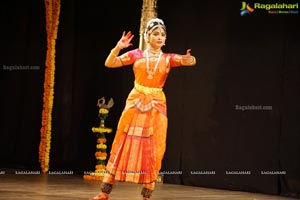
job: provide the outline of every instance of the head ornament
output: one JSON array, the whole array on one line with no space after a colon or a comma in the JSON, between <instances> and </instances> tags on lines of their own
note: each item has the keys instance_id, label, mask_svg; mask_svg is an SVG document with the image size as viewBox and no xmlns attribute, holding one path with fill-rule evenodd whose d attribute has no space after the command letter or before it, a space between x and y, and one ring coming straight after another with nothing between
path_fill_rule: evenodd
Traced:
<instances>
[{"instance_id":1,"label":"head ornament","mask_svg":"<svg viewBox=\"0 0 300 200\"><path fill-rule=\"evenodd\" d=\"M163 20L162 20L158 18L154 18L150 20L149 20L146 26L146 28L144 34L144 38L147 43L148 39L148 38L152 31L159 27L163 29L166 33L166 28L164 24Z\"/></svg>"}]
</instances>

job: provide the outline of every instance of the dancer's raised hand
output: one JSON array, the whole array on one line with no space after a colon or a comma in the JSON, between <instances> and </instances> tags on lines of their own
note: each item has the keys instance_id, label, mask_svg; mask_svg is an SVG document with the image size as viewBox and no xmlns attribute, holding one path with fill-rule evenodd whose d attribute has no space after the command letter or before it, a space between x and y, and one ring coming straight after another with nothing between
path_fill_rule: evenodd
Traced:
<instances>
[{"instance_id":1,"label":"dancer's raised hand","mask_svg":"<svg viewBox=\"0 0 300 200\"><path fill-rule=\"evenodd\" d=\"M196 64L196 60L194 56L191 55L191 49L187 49L186 54L182 56L182 63L183 65L192 66Z\"/></svg>"},{"instance_id":2,"label":"dancer's raised hand","mask_svg":"<svg viewBox=\"0 0 300 200\"><path fill-rule=\"evenodd\" d=\"M121 49L126 48L133 45L131 42L131 41L134 36L131 32L132 31L127 32L127 34L124 30L121 38L118 42L117 46Z\"/></svg>"}]
</instances>

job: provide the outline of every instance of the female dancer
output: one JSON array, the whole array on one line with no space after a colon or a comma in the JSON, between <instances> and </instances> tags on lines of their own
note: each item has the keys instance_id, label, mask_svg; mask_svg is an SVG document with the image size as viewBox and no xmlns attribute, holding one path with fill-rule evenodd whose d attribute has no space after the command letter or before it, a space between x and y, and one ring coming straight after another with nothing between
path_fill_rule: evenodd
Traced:
<instances>
[{"instance_id":1,"label":"female dancer","mask_svg":"<svg viewBox=\"0 0 300 200\"><path fill-rule=\"evenodd\" d=\"M166 37L166 27L161 19L155 18L148 21L144 35L145 40L148 46L145 50L135 49L118 56L121 50L132 45L131 41L134 36L129 32L122 35L116 46L112 49L105 62L105 66L112 68L121 67L129 65L133 65L133 69L135 77L134 86L127 99L125 107L121 115L108 162L106 168L107 172L104 177L101 189L102 192L89 200L107 200L115 181L123 181L143 184L143 188L141 194L144 200L149 199L154 189L164 154L166 145L167 125L167 117L166 98L162 88L172 67L183 66L193 66L197 63L195 57L190 54L190 49L188 49L186 55L182 55L173 53L165 53L160 49L165 45Z\"/></svg>"}]
</instances>

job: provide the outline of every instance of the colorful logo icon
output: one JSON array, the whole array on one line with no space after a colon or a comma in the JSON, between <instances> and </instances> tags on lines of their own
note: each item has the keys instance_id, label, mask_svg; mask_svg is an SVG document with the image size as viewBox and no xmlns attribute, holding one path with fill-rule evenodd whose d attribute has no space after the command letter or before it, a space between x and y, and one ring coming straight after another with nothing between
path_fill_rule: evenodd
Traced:
<instances>
[{"instance_id":1,"label":"colorful logo icon","mask_svg":"<svg viewBox=\"0 0 300 200\"><path fill-rule=\"evenodd\" d=\"M250 5L243 1L242 4L242 8L239 10L241 10L240 14L242 15L240 16L243 16L247 14L249 14L254 11L254 9L250 7Z\"/></svg>"}]
</instances>

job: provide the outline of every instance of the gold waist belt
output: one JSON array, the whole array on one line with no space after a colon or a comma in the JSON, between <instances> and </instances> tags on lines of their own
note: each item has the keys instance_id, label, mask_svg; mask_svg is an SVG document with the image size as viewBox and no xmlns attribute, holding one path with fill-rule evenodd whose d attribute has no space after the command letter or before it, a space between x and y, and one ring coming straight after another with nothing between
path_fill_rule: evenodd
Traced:
<instances>
[{"instance_id":1,"label":"gold waist belt","mask_svg":"<svg viewBox=\"0 0 300 200\"><path fill-rule=\"evenodd\" d=\"M143 86L137 83L135 83L134 88L140 92L141 92L147 95L159 92L161 92L163 88L159 88L149 87Z\"/></svg>"}]
</instances>

